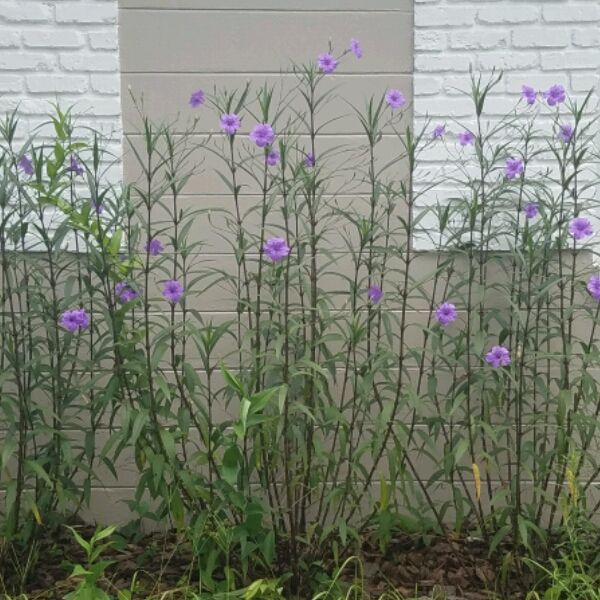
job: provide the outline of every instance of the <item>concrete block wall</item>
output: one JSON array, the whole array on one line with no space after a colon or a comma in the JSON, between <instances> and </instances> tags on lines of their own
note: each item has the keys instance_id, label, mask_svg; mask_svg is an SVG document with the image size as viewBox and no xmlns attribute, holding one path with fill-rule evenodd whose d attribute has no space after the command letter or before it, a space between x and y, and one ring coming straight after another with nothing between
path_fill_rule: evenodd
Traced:
<instances>
[{"instance_id":1,"label":"concrete block wall","mask_svg":"<svg viewBox=\"0 0 600 600\"><path fill-rule=\"evenodd\" d=\"M136 93L146 92L149 111L189 111L189 94L199 88L209 91L213 84L239 87L250 76L276 75L280 66L287 66L286 57L307 61L324 47L330 35L336 49L344 48L352 35L360 41L366 53L361 62L349 61L336 74L337 82L343 82L353 95L384 92L390 81L414 101L414 126L420 128L427 117L448 125L447 143L455 144L458 131L451 126L454 118L469 118L472 112L468 101L456 92L469 86L468 67L490 73L493 67L505 68L505 78L490 100L491 114L501 114L520 94L522 84L544 90L559 82L571 93L581 96L598 83L600 71L600 0L415 0L371 0L366 12L364 0L260 0L260 10L255 0L202 0L202 11L196 11L200 0L1 0L0 5L0 116L19 104L23 120L22 138L42 122L51 102L58 99L63 106L74 104L81 121L115 134L113 152L122 155L121 131L133 132L128 123L135 117L125 93L129 84ZM106 521L125 520L127 511L120 500L132 497L127 483L108 484L95 490L92 511L85 514ZM257 65L256 56L243 43L228 51L223 48L219 23L236 32L246 32L251 21L260 33L261 19L271 24L263 30L269 34L269 61ZM218 202L223 191L212 184L219 181L205 174L202 181L193 182L187 202ZM276 21L293 13L299 19L288 23L318 23L318 29L311 27L310 34L291 37ZM412 51L400 13L414 11L414 60L405 54ZM206 300L202 307L210 312L225 311L223 297ZM130 58L127 66L119 54L118 21L121 26L121 48ZM439 154L431 154L425 167L439 168ZM172 56L182 53L175 69L165 59L167 51ZM357 134L356 128L336 131L339 137ZM189 57L199 47L202 61ZM118 181L121 177L121 170L113 174ZM377 60L376 54L383 52L385 58Z\"/></svg>"}]
</instances>

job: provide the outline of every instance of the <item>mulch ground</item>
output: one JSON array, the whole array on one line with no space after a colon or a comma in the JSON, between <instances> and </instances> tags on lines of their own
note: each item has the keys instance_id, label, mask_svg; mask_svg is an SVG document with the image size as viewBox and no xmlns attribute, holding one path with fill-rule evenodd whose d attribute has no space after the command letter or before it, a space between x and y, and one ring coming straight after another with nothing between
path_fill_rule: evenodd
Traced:
<instances>
[{"instance_id":1,"label":"mulch ground","mask_svg":"<svg viewBox=\"0 0 600 600\"><path fill-rule=\"evenodd\" d=\"M370 597L376 598L385 592L394 589L406 598L429 596L438 599L457 597L469 600L487 600L491 598L522 599L531 586L525 574L517 575L510 566L502 565L509 549L501 549L490 558L486 544L480 540L466 537L451 540L435 536L425 544L419 535L400 534L390 542L384 556L378 545L367 532L359 553L364 569L365 589ZM105 570L106 576L99 585L116 598L117 590L130 589L134 575L137 584L131 599L143 598L192 585L198 581L198 572L193 567L192 551L184 536L175 532L149 534L135 543L124 540L120 548L109 548L102 555L102 559L116 562ZM69 577L74 564L85 564L86 554L66 528L58 534L41 538L37 552L37 567L23 586L19 585L20 574L4 564L4 584L7 590L21 588L30 598L43 597L52 600L61 598L75 587L77 582ZM87 540L93 535L93 527L81 524L75 528ZM290 570L284 556L278 556L277 570L282 573ZM341 579L350 582L354 576L355 568L350 566ZM256 571L249 574L250 578L270 577L274 574ZM281 555L290 556L286 551L280 551Z\"/></svg>"}]
</instances>

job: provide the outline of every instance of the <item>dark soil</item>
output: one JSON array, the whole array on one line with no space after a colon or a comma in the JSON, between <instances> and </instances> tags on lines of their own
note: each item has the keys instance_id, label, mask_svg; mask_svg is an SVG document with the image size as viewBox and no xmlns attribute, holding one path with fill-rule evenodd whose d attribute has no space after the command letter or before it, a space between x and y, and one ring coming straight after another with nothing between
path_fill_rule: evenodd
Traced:
<instances>
[{"instance_id":1,"label":"dark soil","mask_svg":"<svg viewBox=\"0 0 600 600\"><path fill-rule=\"evenodd\" d=\"M509 548L501 549L490 557L485 543L480 540L466 537L453 539L434 536L424 541L421 536L399 533L387 547L384 554L368 532L357 555L361 558L364 570L366 591L374 599L386 591L394 589L406 598L431 596L439 600L454 596L471 600L487 600L491 598L523 598L531 585L524 574L518 575L509 564L502 568ZM194 564L191 547L182 534L169 532L147 535L135 543L124 539L120 548L108 548L102 555L102 559L116 561L105 570L106 577L101 580L100 586L116 598L117 590L130 589L135 576L137 583L131 600L139 599L192 585L198 581L198 571ZM41 537L35 553L36 565L27 581L21 586L19 569L14 568L15 564L25 565L26 557L4 559L0 569L7 592L24 591L31 598L43 596L48 599L60 599L77 585L77 581L69 577L75 564L86 564L86 554L65 527L60 533ZM287 559L290 553L280 550L276 570L279 574L292 571ZM81 524L75 527L84 539L90 539L94 532L94 527ZM249 581L258 578L271 577L275 574L257 570L248 574ZM350 583L357 572L354 563L341 578ZM331 575L336 569L331 561L324 560L325 570Z\"/></svg>"}]
</instances>

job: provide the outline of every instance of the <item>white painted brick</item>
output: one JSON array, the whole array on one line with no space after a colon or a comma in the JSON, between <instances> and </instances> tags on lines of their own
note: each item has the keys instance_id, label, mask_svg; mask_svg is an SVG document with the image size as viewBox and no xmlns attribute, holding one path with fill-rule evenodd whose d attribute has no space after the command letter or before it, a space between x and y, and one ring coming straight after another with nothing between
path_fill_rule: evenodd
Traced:
<instances>
[{"instance_id":1,"label":"white painted brick","mask_svg":"<svg viewBox=\"0 0 600 600\"><path fill-rule=\"evenodd\" d=\"M416 30L414 33L414 37L415 51L439 51L445 49L447 45L446 36L446 32L440 31Z\"/></svg>"},{"instance_id":2,"label":"white painted brick","mask_svg":"<svg viewBox=\"0 0 600 600\"><path fill-rule=\"evenodd\" d=\"M541 62L542 70L569 70L592 69L598 68L598 57L594 51L584 50L569 51L542 53L541 58Z\"/></svg>"},{"instance_id":3,"label":"white painted brick","mask_svg":"<svg viewBox=\"0 0 600 600\"><path fill-rule=\"evenodd\" d=\"M600 20L600 6L596 3L589 2L584 4L582 3L578 4L570 3L567 10L561 6L544 6L542 12L544 20L549 23L554 23L597 22Z\"/></svg>"},{"instance_id":4,"label":"white painted brick","mask_svg":"<svg viewBox=\"0 0 600 600\"><path fill-rule=\"evenodd\" d=\"M118 50L118 37L116 28L109 29L111 30L90 32L88 35L90 47L94 50Z\"/></svg>"},{"instance_id":5,"label":"white painted brick","mask_svg":"<svg viewBox=\"0 0 600 600\"><path fill-rule=\"evenodd\" d=\"M464 94L464 92L470 92L472 83L471 77L468 73L463 75L449 75L444 78L444 92L449 95L457 95ZM503 79L499 84L494 87L490 94L505 94L505 83Z\"/></svg>"},{"instance_id":6,"label":"white painted brick","mask_svg":"<svg viewBox=\"0 0 600 600\"><path fill-rule=\"evenodd\" d=\"M454 31L449 34L450 43L449 44L450 48L454 50L465 50L488 49L503 48L507 47L510 37L510 32L507 30L495 30L491 30L473 31L474 30L460 31Z\"/></svg>"},{"instance_id":7,"label":"white painted brick","mask_svg":"<svg viewBox=\"0 0 600 600\"><path fill-rule=\"evenodd\" d=\"M440 26L459 27L473 25L476 13L475 8L468 7L425 7L420 8L415 14L415 27L422 27L431 28Z\"/></svg>"},{"instance_id":8,"label":"white painted brick","mask_svg":"<svg viewBox=\"0 0 600 600\"><path fill-rule=\"evenodd\" d=\"M23 87L22 82L22 78L18 75L0 75L0 92L5 93L18 93L22 91Z\"/></svg>"},{"instance_id":9,"label":"white painted brick","mask_svg":"<svg viewBox=\"0 0 600 600\"><path fill-rule=\"evenodd\" d=\"M88 115L92 114L96 116L119 116L121 112L120 98L95 98L93 99L74 99L74 110L75 114Z\"/></svg>"},{"instance_id":10,"label":"white painted brick","mask_svg":"<svg viewBox=\"0 0 600 600\"><path fill-rule=\"evenodd\" d=\"M419 72L437 72L468 71L469 67L474 62L474 56L467 54L444 54L440 55L415 55L415 70Z\"/></svg>"},{"instance_id":11,"label":"white painted brick","mask_svg":"<svg viewBox=\"0 0 600 600\"><path fill-rule=\"evenodd\" d=\"M117 8L116 4L101 4L97 2L93 3L86 2L84 3L79 2L77 3L67 3L56 5L56 19L57 23L85 24L113 24L117 22Z\"/></svg>"},{"instance_id":12,"label":"white painted brick","mask_svg":"<svg viewBox=\"0 0 600 600\"><path fill-rule=\"evenodd\" d=\"M55 65L55 57L51 54L45 53L23 52L17 52L2 50L0 53L0 71L25 71L30 70L51 71Z\"/></svg>"},{"instance_id":13,"label":"white painted brick","mask_svg":"<svg viewBox=\"0 0 600 600\"><path fill-rule=\"evenodd\" d=\"M512 34L512 45L516 48L562 48L568 46L570 41L570 32L567 28L547 27L531 27L515 29Z\"/></svg>"},{"instance_id":14,"label":"white painted brick","mask_svg":"<svg viewBox=\"0 0 600 600\"><path fill-rule=\"evenodd\" d=\"M471 115L473 111L472 105L468 98L445 98L442 103L436 98L424 98L419 100L418 104L415 108L415 113L420 116L427 114L433 117L463 117Z\"/></svg>"},{"instance_id":15,"label":"white painted brick","mask_svg":"<svg viewBox=\"0 0 600 600\"><path fill-rule=\"evenodd\" d=\"M87 76L79 76L52 74L53 75L26 75L26 84L28 91L34 94L47 93L75 93L79 94L84 93L88 90Z\"/></svg>"},{"instance_id":16,"label":"white painted brick","mask_svg":"<svg viewBox=\"0 0 600 600\"><path fill-rule=\"evenodd\" d=\"M74 30L56 29L32 30L27 30L23 32L23 42L26 47L67 48L81 48L84 44L83 36L78 32Z\"/></svg>"},{"instance_id":17,"label":"white painted brick","mask_svg":"<svg viewBox=\"0 0 600 600\"><path fill-rule=\"evenodd\" d=\"M539 67L539 54L535 52L490 52L488 53L478 53L477 67L484 70L501 69L507 70L518 69L527 69Z\"/></svg>"},{"instance_id":18,"label":"white painted brick","mask_svg":"<svg viewBox=\"0 0 600 600\"><path fill-rule=\"evenodd\" d=\"M537 6L518 4L512 4L508 5L505 1L502 5L488 6L479 9L477 13L477 19L479 23L486 24L511 24L534 23L539 20L540 12Z\"/></svg>"},{"instance_id":19,"label":"white painted brick","mask_svg":"<svg viewBox=\"0 0 600 600\"><path fill-rule=\"evenodd\" d=\"M600 27L590 27L586 28L577 28L572 30L572 44L576 47L595 47L600 45Z\"/></svg>"},{"instance_id":20,"label":"white painted brick","mask_svg":"<svg viewBox=\"0 0 600 600\"><path fill-rule=\"evenodd\" d=\"M423 96L436 94L440 92L442 88L444 80L440 77L428 75L415 74L413 80L414 92L415 96Z\"/></svg>"},{"instance_id":21,"label":"white painted brick","mask_svg":"<svg viewBox=\"0 0 600 600\"><path fill-rule=\"evenodd\" d=\"M595 73L593 74L587 74L583 75L579 74L571 74L570 81L571 79L571 89L575 92L582 93L586 93L590 91L590 89L594 88L598 89L598 86L600 82L600 75Z\"/></svg>"},{"instance_id":22,"label":"white painted brick","mask_svg":"<svg viewBox=\"0 0 600 600\"><path fill-rule=\"evenodd\" d=\"M0 1L0 19L9 22L51 22L53 13L52 7L46 3L36 2L12 2L5 0Z\"/></svg>"},{"instance_id":23,"label":"white painted brick","mask_svg":"<svg viewBox=\"0 0 600 600\"><path fill-rule=\"evenodd\" d=\"M67 71L95 72L99 71L110 72L117 72L119 68L118 57L113 54L98 54L82 52L78 52L73 54L60 53L60 64L63 69Z\"/></svg>"},{"instance_id":24,"label":"white painted brick","mask_svg":"<svg viewBox=\"0 0 600 600\"><path fill-rule=\"evenodd\" d=\"M20 35L19 31L15 31L14 28L0 27L0 48L19 48L21 45Z\"/></svg>"},{"instance_id":25,"label":"white painted brick","mask_svg":"<svg viewBox=\"0 0 600 600\"><path fill-rule=\"evenodd\" d=\"M515 94L520 96L522 90L522 86L525 85L532 87L537 91L545 91L553 85L561 85L567 89L569 85L569 79L566 73L546 74L542 74L533 72L524 72L522 73L509 73L505 75L506 83L506 89L509 94Z\"/></svg>"},{"instance_id":26,"label":"white painted brick","mask_svg":"<svg viewBox=\"0 0 600 600\"><path fill-rule=\"evenodd\" d=\"M99 75L91 74L91 85L94 92L104 95L120 95L120 77L117 75Z\"/></svg>"}]
</instances>

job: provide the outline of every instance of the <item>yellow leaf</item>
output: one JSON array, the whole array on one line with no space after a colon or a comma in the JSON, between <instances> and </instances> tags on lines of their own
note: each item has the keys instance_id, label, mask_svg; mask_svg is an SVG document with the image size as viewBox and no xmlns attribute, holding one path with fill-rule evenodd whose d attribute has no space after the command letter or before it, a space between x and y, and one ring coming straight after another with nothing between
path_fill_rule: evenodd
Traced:
<instances>
[{"instance_id":1,"label":"yellow leaf","mask_svg":"<svg viewBox=\"0 0 600 600\"><path fill-rule=\"evenodd\" d=\"M573 505L577 507L578 499L578 490L575 479L575 476L572 470L568 467L566 467L566 473L568 484L573 501Z\"/></svg>"},{"instance_id":2,"label":"yellow leaf","mask_svg":"<svg viewBox=\"0 0 600 600\"><path fill-rule=\"evenodd\" d=\"M478 466L475 462L472 465L473 474L475 483L476 492L476 496L479 501L481 494L481 484L480 471Z\"/></svg>"}]
</instances>

